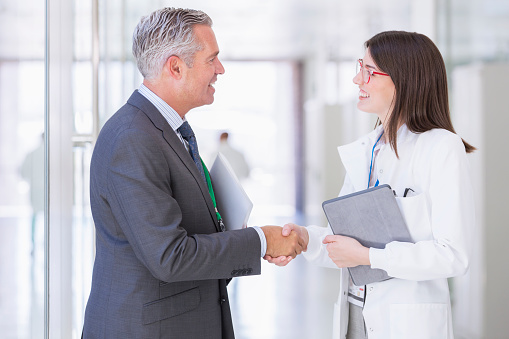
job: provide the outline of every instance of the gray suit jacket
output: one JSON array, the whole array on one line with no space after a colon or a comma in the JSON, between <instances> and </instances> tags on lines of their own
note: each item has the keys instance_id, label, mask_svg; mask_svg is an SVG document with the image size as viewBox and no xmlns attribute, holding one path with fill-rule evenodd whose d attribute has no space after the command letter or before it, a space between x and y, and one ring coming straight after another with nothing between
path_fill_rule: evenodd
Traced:
<instances>
[{"instance_id":1,"label":"gray suit jacket","mask_svg":"<svg viewBox=\"0 0 509 339\"><path fill-rule=\"evenodd\" d=\"M84 339L173 338L234 338L233 329L225 280L235 276L260 274L260 243L258 235L254 229L220 232L212 202L207 187L190 155L175 133L157 109L136 90L127 103L106 122L97 140L91 162L90 194L92 212L96 229L96 252L91 291L85 314Z\"/></svg>"}]
</instances>

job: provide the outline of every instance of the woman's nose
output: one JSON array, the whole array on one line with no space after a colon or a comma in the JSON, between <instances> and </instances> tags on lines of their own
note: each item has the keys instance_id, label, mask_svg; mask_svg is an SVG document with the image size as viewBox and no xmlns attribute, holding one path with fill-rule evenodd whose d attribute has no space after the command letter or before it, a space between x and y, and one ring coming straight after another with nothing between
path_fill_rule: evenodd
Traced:
<instances>
[{"instance_id":1,"label":"woman's nose","mask_svg":"<svg viewBox=\"0 0 509 339\"><path fill-rule=\"evenodd\" d=\"M358 85L361 85L363 82L362 71L359 71L353 79L353 82Z\"/></svg>"}]
</instances>

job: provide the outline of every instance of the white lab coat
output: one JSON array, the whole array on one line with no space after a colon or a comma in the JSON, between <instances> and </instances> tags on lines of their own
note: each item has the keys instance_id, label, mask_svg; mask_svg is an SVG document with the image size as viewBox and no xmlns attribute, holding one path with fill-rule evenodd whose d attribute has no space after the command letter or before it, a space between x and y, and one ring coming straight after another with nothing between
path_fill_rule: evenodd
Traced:
<instances>
[{"instance_id":1,"label":"white lab coat","mask_svg":"<svg viewBox=\"0 0 509 339\"><path fill-rule=\"evenodd\" d=\"M393 279L366 285L367 296L363 312L369 339L378 338L432 339L453 338L451 308L447 278L464 274L468 268L470 243L469 232L474 224L474 202L467 158L461 137L442 129L436 129L419 134L411 133L404 124L398 132L398 159L388 143L382 146L377 157L377 174L380 184L389 184L397 193L398 204L404 216L414 243L391 242L383 249L370 248L371 267L385 270ZM350 144L338 148L343 163L347 173L340 196L367 188L372 147L382 130L381 125L373 132ZM348 304L347 300L349 277L347 269L341 269L340 294L335 305L333 339L345 338L348 321ZM308 260L324 266L337 268L329 257L325 247L320 241L328 234L332 234L330 227L309 226L310 243L304 255ZM413 189L412 195L403 199L405 187Z\"/></svg>"}]
</instances>

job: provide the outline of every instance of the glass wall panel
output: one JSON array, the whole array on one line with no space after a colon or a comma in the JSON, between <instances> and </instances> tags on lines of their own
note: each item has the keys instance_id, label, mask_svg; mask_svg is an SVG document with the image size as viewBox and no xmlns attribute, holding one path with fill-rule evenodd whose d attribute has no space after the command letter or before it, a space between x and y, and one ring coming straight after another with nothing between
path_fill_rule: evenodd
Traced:
<instances>
[{"instance_id":1,"label":"glass wall panel","mask_svg":"<svg viewBox=\"0 0 509 339\"><path fill-rule=\"evenodd\" d=\"M89 168L92 151L92 143L88 142L75 142L73 150L74 180L72 244L72 287L73 305L72 334L73 338L80 338L83 326L84 312L90 291L94 256L95 233L91 214L89 194Z\"/></svg>"},{"instance_id":2,"label":"glass wall panel","mask_svg":"<svg viewBox=\"0 0 509 339\"><path fill-rule=\"evenodd\" d=\"M139 73L131 51L132 45L132 34L139 19L152 11L151 1L144 2L124 0L117 0L113 1L99 1L99 51L100 57L98 91L99 109L99 127L123 105L142 81L142 77Z\"/></svg>"},{"instance_id":3,"label":"glass wall panel","mask_svg":"<svg viewBox=\"0 0 509 339\"><path fill-rule=\"evenodd\" d=\"M84 313L90 290L94 252L95 236L90 206L89 191L89 168L95 134L94 128L96 116L94 107L96 99L95 85L97 81L95 70L98 65L94 65L94 46L98 46L94 40L94 20L93 1L75 1L74 6L73 27L74 25L72 86L68 93L73 99L73 106L74 128L72 157L73 183L72 248L72 268L71 272L72 294L72 338L80 338L83 326Z\"/></svg>"},{"instance_id":4,"label":"glass wall panel","mask_svg":"<svg viewBox=\"0 0 509 339\"><path fill-rule=\"evenodd\" d=\"M43 141L44 125L45 65L44 60L45 32L45 18L44 1L29 0L21 2L13 0L2 1L0 16L0 223L0 327L0 336L7 339L44 338L44 198L44 145Z\"/></svg>"}]
</instances>

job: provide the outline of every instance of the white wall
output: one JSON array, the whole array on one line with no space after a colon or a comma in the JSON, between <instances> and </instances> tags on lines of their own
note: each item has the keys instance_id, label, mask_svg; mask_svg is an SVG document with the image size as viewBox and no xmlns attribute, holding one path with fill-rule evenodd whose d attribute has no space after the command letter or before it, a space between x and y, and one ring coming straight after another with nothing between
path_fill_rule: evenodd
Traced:
<instances>
[{"instance_id":1,"label":"white wall","mask_svg":"<svg viewBox=\"0 0 509 339\"><path fill-rule=\"evenodd\" d=\"M509 273L507 269L507 258L509 258L509 207L507 193L509 189L509 182L506 177L509 172L509 159L505 141L509 124L509 110L505 102L509 85L509 64L474 64L456 68L452 76L452 105L453 119L457 132L479 150L469 156L472 169L474 187L477 200L476 212L478 221L476 229L472 230L473 246L473 254L469 275L455 280L456 326L459 338L507 338L509 331L507 319L509 312Z\"/></svg>"}]
</instances>

